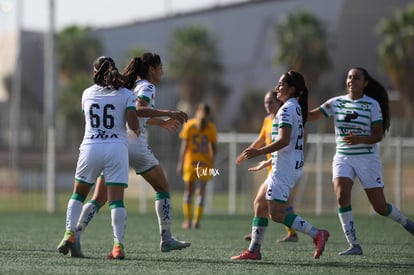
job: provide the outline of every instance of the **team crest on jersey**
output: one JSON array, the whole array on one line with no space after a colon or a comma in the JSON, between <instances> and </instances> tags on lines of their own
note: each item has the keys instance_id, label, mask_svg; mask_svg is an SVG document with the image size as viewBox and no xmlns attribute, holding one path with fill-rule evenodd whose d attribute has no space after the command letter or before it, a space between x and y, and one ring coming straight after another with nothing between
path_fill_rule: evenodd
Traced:
<instances>
[{"instance_id":1,"label":"team crest on jersey","mask_svg":"<svg viewBox=\"0 0 414 275\"><path fill-rule=\"evenodd\" d=\"M369 110L369 104L367 103L362 103L361 106L362 109L365 110Z\"/></svg>"},{"instance_id":2,"label":"team crest on jersey","mask_svg":"<svg viewBox=\"0 0 414 275\"><path fill-rule=\"evenodd\" d=\"M345 108L346 102L340 101L338 103L338 107L341 108Z\"/></svg>"},{"instance_id":3,"label":"team crest on jersey","mask_svg":"<svg viewBox=\"0 0 414 275\"><path fill-rule=\"evenodd\" d=\"M325 103L324 106L325 108L330 109L331 107L329 103Z\"/></svg>"}]
</instances>

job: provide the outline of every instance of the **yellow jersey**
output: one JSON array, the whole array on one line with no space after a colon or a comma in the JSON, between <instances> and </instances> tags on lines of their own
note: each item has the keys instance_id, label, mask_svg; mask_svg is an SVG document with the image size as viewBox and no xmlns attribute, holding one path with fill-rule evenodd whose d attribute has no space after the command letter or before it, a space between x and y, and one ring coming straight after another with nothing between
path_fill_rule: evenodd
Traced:
<instances>
[{"instance_id":1,"label":"yellow jersey","mask_svg":"<svg viewBox=\"0 0 414 275\"><path fill-rule=\"evenodd\" d=\"M217 134L215 125L211 122L208 122L206 127L202 130L199 129L197 123L197 119L194 118L187 121L184 125L179 135L180 138L187 141L187 146L184 154L183 169L183 180L188 182L197 179L197 177L204 180L208 180L212 177L210 173L197 173L197 170L202 169L213 169L213 155L212 144L217 143Z\"/></svg>"},{"instance_id":2,"label":"yellow jersey","mask_svg":"<svg viewBox=\"0 0 414 275\"><path fill-rule=\"evenodd\" d=\"M264 118L261 130L259 136L260 138L265 140L265 144L266 146L272 143L272 128L273 118L269 115ZM266 155L267 159L271 158L271 154L268 154ZM272 168L270 165L268 168L268 172L269 172L273 169Z\"/></svg>"}]
</instances>

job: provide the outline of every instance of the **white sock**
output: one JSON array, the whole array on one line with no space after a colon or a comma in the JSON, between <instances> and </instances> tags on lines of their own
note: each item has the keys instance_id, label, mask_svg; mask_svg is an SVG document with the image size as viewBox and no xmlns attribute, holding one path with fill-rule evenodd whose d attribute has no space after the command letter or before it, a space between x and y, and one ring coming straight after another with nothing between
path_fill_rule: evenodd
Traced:
<instances>
[{"instance_id":1,"label":"white sock","mask_svg":"<svg viewBox=\"0 0 414 275\"><path fill-rule=\"evenodd\" d=\"M403 226L405 226L407 222L407 218L403 215L400 212L397 208L390 204L387 204L388 207L392 209L391 210L390 213L385 217L387 217L394 221L395 221Z\"/></svg>"},{"instance_id":2,"label":"white sock","mask_svg":"<svg viewBox=\"0 0 414 275\"><path fill-rule=\"evenodd\" d=\"M252 226L251 239L248 249L250 250L248 251L253 251L260 250L261 244L264 238L266 230L267 227L263 226Z\"/></svg>"},{"instance_id":3,"label":"white sock","mask_svg":"<svg viewBox=\"0 0 414 275\"><path fill-rule=\"evenodd\" d=\"M252 221L252 226L251 239L249 247L248 246L249 251L260 251L262 241L263 241L266 229L268 226L268 218L258 217L255 216Z\"/></svg>"},{"instance_id":4,"label":"white sock","mask_svg":"<svg viewBox=\"0 0 414 275\"><path fill-rule=\"evenodd\" d=\"M172 239L171 238L171 233L170 229L171 221L171 210L170 199L168 198L163 198L155 200L155 210L157 215L159 227L161 238L163 241Z\"/></svg>"},{"instance_id":5,"label":"white sock","mask_svg":"<svg viewBox=\"0 0 414 275\"><path fill-rule=\"evenodd\" d=\"M318 229L308 222L301 217L300 216L296 216L291 226L291 228L297 231L308 235L313 238L317 237Z\"/></svg>"},{"instance_id":6,"label":"white sock","mask_svg":"<svg viewBox=\"0 0 414 275\"><path fill-rule=\"evenodd\" d=\"M78 222L76 226L76 235L79 240L81 234L86 228L89 223L93 218L96 213L98 212L99 208L96 203L88 202L87 203L83 205L81 214L80 215Z\"/></svg>"},{"instance_id":7,"label":"white sock","mask_svg":"<svg viewBox=\"0 0 414 275\"><path fill-rule=\"evenodd\" d=\"M117 207L111 209L111 218L113 231L114 243L116 243L123 244L126 226L127 215L126 210L124 207Z\"/></svg>"},{"instance_id":8,"label":"white sock","mask_svg":"<svg viewBox=\"0 0 414 275\"><path fill-rule=\"evenodd\" d=\"M75 233L76 229L76 225L79 219L79 217L81 213L83 205L83 202L71 198L68 203L66 215L66 230L74 231Z\"/></svg>"},{"instance_id":9,"label":"white sock","mask_svg":"<svg viewBox=\"0 0 414 275\"><path fill-rule=\"evenodd\" d=\"M359 244L356 235L356 231L354 227L354 219L352 210L348 211L342 212L340 212L338 214L341 224L344 233L346 238L347 242L352 245Z\"/></svg>"}]
</instances>

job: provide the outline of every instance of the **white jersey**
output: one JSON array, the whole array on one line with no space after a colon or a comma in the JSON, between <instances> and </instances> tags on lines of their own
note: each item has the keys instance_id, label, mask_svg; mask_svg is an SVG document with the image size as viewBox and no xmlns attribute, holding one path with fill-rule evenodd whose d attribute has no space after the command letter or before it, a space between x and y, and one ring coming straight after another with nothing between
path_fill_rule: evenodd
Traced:
<instances>
[{"instance_id":1,"label":"white jersey","mask_svg":"<svg viewBox=\"0 0 414 275\"><path fill-rule=\"evenodd\" d=\"M138 117L141 133L138 137L130 131L128 131L128 150L129 160L130 166L135 169L136 174L144 174L159 164L159 162L151 150L150 146L148 144L146 134L146 128L148 117ZM155 108L155 95L156 89L155 85L146 80L138 80L134 89L134 94L137 99L142 99L148 102L148 107Z\"/></svg>"},{"instance_id":2,"label":"white jersey","mask_svg":"<svg viewBox=\"0 0 414 275\"><path fill-rule=\"evenodd\" d=\"M372 130L371 128L372 124L383 122L382 112L378 102L372 98L365 95L362 98L355 100L350 99L348 95L342 95L330 99L320 106L319 108L326 117L333 116L334 118L336 143L336 153L342 155L346 155L350 156L355 155L378 154L377 144L363 144L349 145L343 142L343 137L351 133L356 136L367 136L371 135Z\"/></svg>"},{"instance_id":3,"label":"white jersey","mask_svg":"<svg viewBox=\"0 0 414 275\"><path fill-rule=\"evenodd\" d=\"M156 89L155 85L144 79L144 80L138 80L134 89L134 93L137 99L143 99L149 103L148 106L149 107L155 108L155 99ZM146 133L146 128L147 120L150 118L144 117L139 117L139 124L141 128L141 135L145 135Z\"/></svg>"},{"instance_id":4,"label":"white jersey","mask_svg":"<svg viewBox=\"0 0 414 275\"><path fill-rule=\"evenodd\" d=\"M130 90L124 88L116 89L109 89L96 85L92 85L83 92L82 99L82 108L85 118L85 134L81 145L97 143L122 143L127 144L126 125L126 118L125 114L128 109L136 110L136 101Z\"/></svg>"},{"instance_id":5,"label":"white jersey","mask_svg":"<svg viewBox=\"0 0 414 275\"><path fill-rule=\"evenodd\" d=\"M296 171L301 171L304 163L304 156L303 152L304 142L304 131L302 113L301 107L296 99L291 98L285 102L278 111L273 121L272 130L272 143L278 138L280 128L285 127L290 127L292 130L289 145L277 151L272 153L272 167L273 173L280 172L285 173L293 170Z\"/></svg>"}]
</instances>

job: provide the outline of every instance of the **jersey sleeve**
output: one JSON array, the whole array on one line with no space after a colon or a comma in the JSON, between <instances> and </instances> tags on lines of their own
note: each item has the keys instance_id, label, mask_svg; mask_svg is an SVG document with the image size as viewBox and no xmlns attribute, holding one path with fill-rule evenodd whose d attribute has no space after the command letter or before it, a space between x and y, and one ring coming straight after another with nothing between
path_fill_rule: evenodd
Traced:
<instances>
[{"instance_id":1,"label":"jersey sleeve","mask_svg":"<svg viewBox=\"0 0 414 275\"><path fill-rule=\"evenodd\" d=\"M336 98L332 98L328 100L321 105L320 105L319 109L323 114L326 117L334 116L332 115L334 114L333 107L335 103Z\"/></svg>"},{"instance_id":2,"label":"jersey sleeve","mask_svg":"<svg viewBox=\"0 0 414 275\"><path fill-rule=\"evenodd\" d=\"M373 102L371 110L371 119L372 124L381 123L383 123L383 117L381 109L379 103L375 100L373 100Z\"/></svg>"},{"instance_id":3,"label":"jersey sleeve","mask_svg":"<svg viewBox=\"0 0 414 275\"><path fill-rule=\"evenodd\" d=\"M179 134L179 138L182 139L187 139L188 137L189 122L188 122L184 124Z\"/></svg>"},{"instance_id":4,"label":"jersey sleeve","mask_svg":"<svg viewBox=\"0 0 414 275\"><path fill-rule=\"evenodd\" d=\"M285 127L289 127L291 128L293 124L293 112L295 111L297 111L292 108L293 106L291 105L282 107L280 115L280 118L278 126L280 128Z\"/></svg>"},{"instance_id":5,"label":"jersey sleeve","mask_svg":"<svg viewBox=\"0 0 414 275\"><path fill-rule=\"evenodd\" d=\"M125 88L126 92L125 92L127 96L125 97L127 97L126 101L127 101L126 105L127 105L126 109L129 110L135 110L136 108L136 99L133 93L130 91L126 89Z\"/></svg>"},{"instance_id":6,"label":"jersey sleeve","mask_svg":"<svg viewBox=\"0 0 414 275\"><path fill-rule=\"evenodd\" d=\"M81 112L84 113L85 109L85 98L86 90L84 90L82 94L81 101Z\"/></svg>"},{"instance_id":7,"label":"jersey sleeve","mask_svg":"<svg viewBox=\"0 0 414 275\"><path fill-rule=\"evenodd\" d=\"M137 92L137 97L138 99L142 99L148 102L149 104L154 98L155 91L155 87L153 84L149 84L150 83L140 86Z\"/></svg>"}]
</instances>

